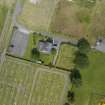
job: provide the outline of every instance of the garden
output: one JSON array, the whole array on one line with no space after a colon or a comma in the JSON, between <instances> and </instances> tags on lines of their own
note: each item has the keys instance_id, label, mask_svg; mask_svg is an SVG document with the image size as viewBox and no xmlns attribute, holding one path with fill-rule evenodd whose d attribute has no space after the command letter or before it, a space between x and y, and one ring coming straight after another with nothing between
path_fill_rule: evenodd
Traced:
<instances>
[{"instance_id":1,"label":"garden","mask_svg":"<svg viewBox=\"0 0 105 105\"><path fill-rule=\"evenodd\" d=\"M47 65L52 64L54 57L56 53L56 49L51 47L53 47L53 46L52 42L53 44L53 39L46 36L44 36L39 33L40 34L36 33L31 33L29 36L28 45L26 49L26 51L24 55L24 58L38 63L42 63Z\"/></svg>"},{"instance_id":2,"label":"garden","mask_svg":"<svg viewBox=\"0 0 105 105\"><path fill-rule=\"evenodd\" d=\"M56 64L57 67L64 68L69 70L74 67L74 65L73 61L75 56L75 51L78 49L76 47L66 43L62 43L60 47L59 55L58 56Z\"/></svg>"}]
</instances>

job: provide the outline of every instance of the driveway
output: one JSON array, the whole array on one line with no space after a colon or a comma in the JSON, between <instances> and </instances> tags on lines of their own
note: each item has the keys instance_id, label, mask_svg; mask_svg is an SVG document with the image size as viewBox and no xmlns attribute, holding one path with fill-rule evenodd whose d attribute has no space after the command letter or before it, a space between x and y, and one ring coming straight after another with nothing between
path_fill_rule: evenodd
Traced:
<instances>
[{"instance_id":1,"label":"driveway","mask_svg":"<svg viewBox=\"0 0 105 105\"><path fill-rule=\"evenodd\" d=\"M29 34L21 32L22 31L16 30L13 32L13 36L8 50L10 54L21 57L23 57L27 47L28 43Z\"/></svg>"}]
</instances>

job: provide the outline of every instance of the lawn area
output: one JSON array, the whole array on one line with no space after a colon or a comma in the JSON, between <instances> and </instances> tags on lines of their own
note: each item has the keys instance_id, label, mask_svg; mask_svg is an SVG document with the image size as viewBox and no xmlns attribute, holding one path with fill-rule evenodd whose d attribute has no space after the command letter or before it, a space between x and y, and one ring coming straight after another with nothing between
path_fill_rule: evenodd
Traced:
<instances>
[{"instance_id":1,"label":"lawn area","mask_svg":"<svg viewBox=\"0 0 105 105\"><path fill-rule=\"evenodd\" d=\"M32 0L26 0L24 5L23 10L22 12L18 18L19 23L23 24L24 25L28 28L35 31L40 31L38 32L42 31L44 32L48 31L50 23L51 23L51 21L54 11L59 0L40 0L35 4L30 1Z\"/></svg>"},{"instance_id":2,"label":"lawn area","mask_svg":"<svg viewBox=\"0 0 105 105\"><path fill-rule=\"evenodd\" d=\"M16 1L17 0L0 0L0 4L3 4L4 6L4 4L8 7L12 6Z\"/></svg>"},{"instance_id":3,"label":"lawn area","mask_svg":"<svg viewBox=\"0 0 105 105\"><path fill-rule=\"evenodd\" d=\"M74 65L73 60L75 55L74 54L76 50L76 47L73 46L69 44L61 44L59 55L57 61L56 66L67 69L71 69Z\"/></svg>"},{"instance_id":4,"label":"lawn area","mask_svg":"<svg viewBox=\"0 0 105 105\"><path fill-rule=\"evenodd\" d=\"M46 37L41 35L33 34L35 35L31 34L30 34L28 42L28 45L26 51L24 55L24 58L30 60L34 60L32 57L32 50L33 48L37 48L38 46L39 41L41 40L45 40L48 38ZM54 55L52 54L45 54L40 52L40 58L39 59L44 62L44 64L48 65L48 64L52 63L52 61L54 57Z\"/></svg>"},{"instance_id":5,"label":"lawn area","mask_svg":"<svg viewBox=\"0 0 105 105\"><path fill-rule=\"evenodd\" d=\"M75 88L73 89L75 93L76 97L75 101L76 99L75 105L90 105L89 103L91 100L91 103L93 98L93 103L94 103L95 99L94 101L94 96L95 98L94 94L105 95L104 92L105 94L105 54L100 52L92 51L89 55L90 65L89 67L83 70L81 70L81 73L83 82L81 87L79 88ZM98 105L99 103L96 104L90 104L93 105ZM93 97L91 97L92 93L94 93L93 96ZM98 99L96 97L96 103Z\"/></svg>"},{"instance_id":6,"label":"lawn area","mask_svg":"<svg viewBox=\"0 0 105 105\"><path fill-rule=\"evenodd\" d=\"M0 33L1 33L3 28L6 17L8 10L9 9L5 6L7 5L4 5L0 4Z\"/></svg>"},{"instance_id":7,"label":"lawn area","mask_svg":"<svg viewBox=\"0 0 105 105\"><path fill-rule=\"evenodd\" d=\"M53 16L52 21L50 25L50 31L54 33L62 33L59 35L62 35L68 38L75 38L77 39L83 37L87 38L90 42L94 42L98 35L99 36L105 36L105 17L104 19L105 15L104 11L105 9L105 0L92 0L92 3L91 0L75 0L71 1L67 0L61 0L58 5L58 6L55 10L55 12Z\"/></svg>"},{"instance_id":8,"label":"lawn area","mask_svg":"<svg viewBox=\"0 0 105 105\"><path fill-rule=\"evenodd\" d=\"M0 70L0 101L1 105L63 105L64 101L65 103L67 89L68 85L67 78L68 80L68 76L67 72L60 71L56 69L52 68L50 71L49 68L44 66L41 66L24 61L14 58L7 56L6 55L6 59L2 66L2 67Z\"/></svg>"}]
</instances>

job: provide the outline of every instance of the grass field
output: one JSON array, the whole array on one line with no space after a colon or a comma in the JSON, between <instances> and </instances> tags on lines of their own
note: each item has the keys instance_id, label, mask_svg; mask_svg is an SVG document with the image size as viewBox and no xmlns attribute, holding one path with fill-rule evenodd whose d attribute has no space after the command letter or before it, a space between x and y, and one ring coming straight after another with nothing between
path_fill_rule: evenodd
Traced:
<instances>
[{"instance_id":1,"label":"grass field","mask_svg":"<svg viewBox=\"0 0 105 105\"><path fill-rule=\"evenodd\" d=\"M16 1L17 0L0 0L0 4L3 4L4 6L4 4L8 7L12 6Z\"/></svg>"},{"instance_id":2,"label":"grass field","mask_svg":"<svg viewBox=\"0 0 105 105\"><path fill-rule=\"evenodd\" d=\"M25 61L22 61L18 59L6 56L6 60L3 64L1 69L0 70L0 104L3 105L63 105L64 102L66 97L65 95L67 91L68 81L67 83L68 76L66 72L60 71L56 69L50 69L44 66L41 66L34 64L29 63Z\"/></svg>"},{"instance_id":3,"label":"grass field","mask_svg":"<svg viewBox=\"0 0 105 105\"><path fill-rule=\"evenodd\" d=\"M4 25L5 20L8 10L9 9L5 6L7 5L4 5L0 4L0 34L2 30Z\"/></svg>"},{"instance_id":4,"label":"grass field","mask_svg":"<svg viewBox=\"0 0 105 105\"><path fill-rule=\"evenodd\" d=\"M56 66L61 67L67 69L71 69L74 65L73 61L74 57L74 52L75 54L76 48L74 46L67 44L61 44L59 55L57 61Z\"/></svg>"},{"instance_id":5,"label":"grass field","mask_svg":"<svg viewBox=\"0 0 105 105\"><path fill-rule=\"evenodd\" d=\"M92 93L90 98L89 105L102 105L100 104L105 105L103 104L101 103L105 103L105 94L103 93L99 94L101 93Z\"/></svg>"},{"instance_id":6,"label":"grass field","mask_svg":"<svg viewBox=\"0 0 105 105\"><path fill-rule=\"evenodd\" d=\"M105 73L105 54L103 53L92 51L89 55L90 65L89 67L83 70L81 70L82 80L83 82L81 87L80 88L76 88L72 89L75 91L76 98L75 101L76 99L75 105L97 105L100 103L95 104L89 104L90 100L92 102L90 103L94 103L100 100L100 96L103 95L104 95L105 91L105 75L104 77ZM94 94L95 95L96 94L100 94L98 95L99 99L95 98ZM92 93L93 95L91 98Z\"/></svg>"},{"instance_id":7,"label":"grass field","mask_svg":"<svg viewBox=\"0 0 105 105\"><path fill-rule=\"evenodd\" d=\"M59 0L38 0L40 1L36 4L31 3L30 0L26 0L25 4L24 5L23 10L21 14L18 18L19 23L23 24L24 25L28 28L35 31L41 31L45 32L48 31L49 27L54 11L55 7L56 9L56 4L57 4Z\"/></svg>"},{"instance_id":8,"label":"grass field","mask_svg":"<svg viewBox=\"0 0 105 105\"><path fill-rule=\"evenodd\" d=\"M78 0L74 0L70 2L69 0L61 0L58 5L58 6L55 11L55 13L52 19L52 24L51 22L50 28L53 33L60 33L65 35L65 37L73 37L77 39L82 37L86 37L90 42L94 42L96 37L99 36L104 36L105 30L105 12L104 14L105 6L105 0L92 0L94 2L91 2L91 0Z\"/></svg>"}]
</instances>

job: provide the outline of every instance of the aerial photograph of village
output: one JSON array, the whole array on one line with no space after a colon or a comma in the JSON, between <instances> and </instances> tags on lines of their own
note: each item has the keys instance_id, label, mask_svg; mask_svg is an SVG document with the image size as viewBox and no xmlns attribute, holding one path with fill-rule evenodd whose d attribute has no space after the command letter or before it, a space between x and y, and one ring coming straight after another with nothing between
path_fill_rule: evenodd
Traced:
<instances>
[{"instance_id":1,"label":"aerial photograph of village","mask_svg":"<svg viewBox=\"0 0 105 105\"><path fill-rule=\"evenodd\" d=\"M105 0L0 0L0 105L105 105Z\"/></svg>"}]
</instances>

